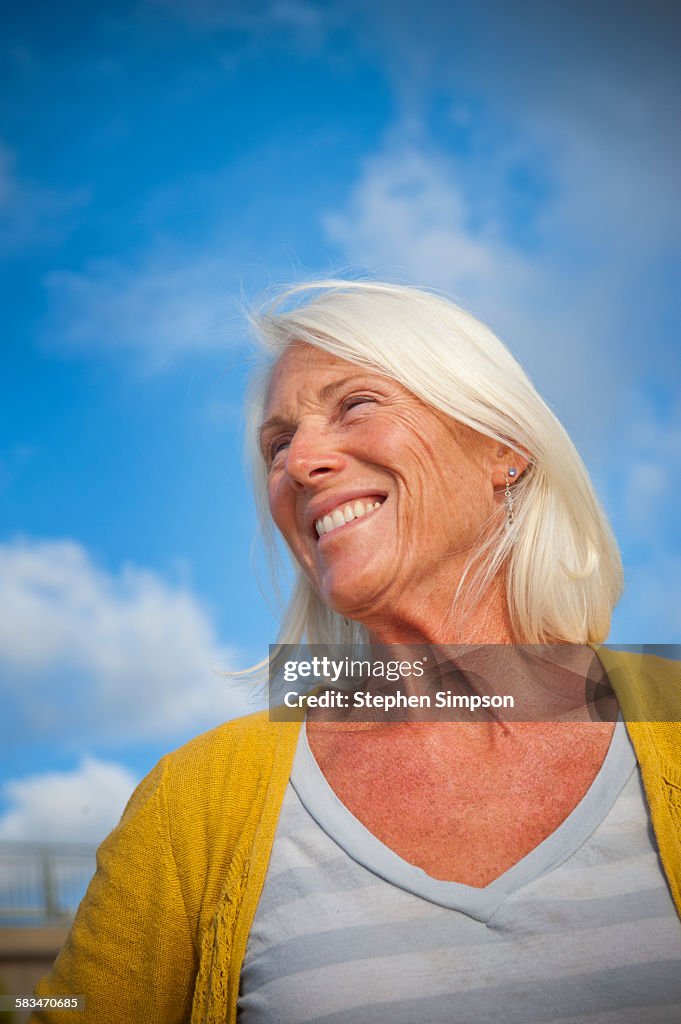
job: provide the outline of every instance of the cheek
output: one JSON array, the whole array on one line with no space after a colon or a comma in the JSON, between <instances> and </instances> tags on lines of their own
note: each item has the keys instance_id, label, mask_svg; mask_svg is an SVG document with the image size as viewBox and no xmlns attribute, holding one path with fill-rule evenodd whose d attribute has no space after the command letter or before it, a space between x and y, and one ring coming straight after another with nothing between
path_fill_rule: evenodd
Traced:
<instances>
[{"instance_id":1,"label":"cheek","mask_svg":"<svg viewBox=\"0 0 681 1024\"><path fill-rule=\"evenodd\" d=\"M302 567L306 556L305 552L306 548L304 531L298 522L295 497L287 483L283 480L278 483L272 483L268 488L268 497L270 514L276 527Z\"/></svg>"},{"instance_id":2,"label":"cheek","mask_svg":"<svg viewBox=\"0 0 681 1024\"><path fill-rule=\"evenodd\" d=\"M447 482L462 481L466 475L461 452L454 446L450 437L442 437L440 430L433 431L430 425L422 423L405 415L397 422L382 424L380 430L372 430L366 437L365 452L376 464L386 466L399 477L408 491L417 495L427 495L430 502L434 496L441 496L448 489Z\"/></svg>"},{"instance_id":3,"label":"cheek","mask_svg":"<svg viewBox=\"0 0 681 1024\"><path fill-rule=\"evenodd\" d=\"M401 412L398 416L393 412L389 415L378 413L367 419L353 434L352 445L356 454L362 459L379 467L406 474L409 468L414 468L418 462L427 462L427 447L422 426L416 418Z\"/></svg>"},{"instance_id":4,"label":"cheek","mask_svg":"<svg viewBox=\"0 0 681 1024\"><path fill-rule=\"evenodd\" d=\"M270 513L275 524L288 540L293 518L293 509L290 494L282 481L272 480L268 486L268 498Z\"/></svg>"},{"instance_id":5,"label":"cheek","mask_svg":"<svg viewBox=\"0 0 681 1024\"><path fill-rule=\"evenodd\" d=\"M410 500L406 507L406 512L424 518L433 530L447 523L449 528L456 523L462 528L478 526L494 511L494 496L482 466L471 456L462 451L449 434L422 426L420 434L416 426L398 438L395 434L387 435L384 451L397 473Z\"/></svg>"}]
</instances>

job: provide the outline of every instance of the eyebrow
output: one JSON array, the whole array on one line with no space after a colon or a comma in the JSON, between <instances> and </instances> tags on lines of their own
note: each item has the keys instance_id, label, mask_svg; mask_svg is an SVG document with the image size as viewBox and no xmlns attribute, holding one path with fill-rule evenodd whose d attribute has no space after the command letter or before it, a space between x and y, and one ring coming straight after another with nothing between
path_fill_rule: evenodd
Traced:
<instances>
[{"instance_id":1,"label":"eyebrow","mask_svg":"<svg viewBox=\"0 0 681 1024\"><path fill-rule=\"evenodd\" d=\"M367 376L366 372L352 374L323 386L317 393L317 399L320 401L327 401L346 385L358 377ZM268 430L274 428L283 428L292 426L291 421L285 417L278 415L273 415L266 420L261 426L259 432L259 438L261 449L264 435Z\"/></svg>"}]
</instances>

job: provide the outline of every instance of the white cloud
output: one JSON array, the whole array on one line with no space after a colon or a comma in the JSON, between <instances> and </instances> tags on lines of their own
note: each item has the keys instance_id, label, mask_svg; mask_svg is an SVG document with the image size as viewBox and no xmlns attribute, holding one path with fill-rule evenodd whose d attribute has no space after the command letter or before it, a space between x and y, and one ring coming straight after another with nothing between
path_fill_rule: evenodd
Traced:
<instances>
[{"instance_id":1,"label":"white cloud","mask_svg":"<svg viewBox=\"0 0 681 1024\"><path fill-rule=\"evenodd\" d=\"M681 76L674 44L681 21L681 11L666 3L619 5L617 15L579 3L559 6L528 0L519 6L487 0L464 20L455 5L378 0L361 19L364 46L379 54L393 84L399 108L394 134L415 134L419 144L428 147L435 115L439 142L458 154L467 184L467 224L484 209L506 226L509 238L531 243L532 283L529 290L497 305L504 333L549 338L565 324L563 342L598 356L607 350L618 378L614 388L644 372L681 373L669 309L679 312L670 260L677 259L681 226L678 175L681 146L680 120L673 115L681 101ZM472 293L463 297L490 319L496 311ZM608 358L590 368L593 377L608 369ZM500 282L497 274L476 287L495 289ZM409 265L399 252L391 263Z\"/></svg>"},{"instance_id":2,"label":"white cloud","mask_svg":"<svg viewBox=\"0 0 681 1024\"><path fill-rule=\"evenodd\" d=\"M89 194L85 189L58 191L37 183L21 180L15 171L16 157L12 150L0 142L0 255L7 256L21 249L37 244L55 244L64 240L76 225L75 213L89 202Z\"/></svg>"},{"instance_id":3,"label":"white cloud","mask_svg":"<svg viewBox=\"0 0 681 1024\"><path fill-rule=\"evenodd\" d=\"M572 161L558 187L539 202L539 246L514 249L494 228L498 202L480 182L470 189L471 170L423 145L417 153L412 143L399 144L399 136L409 137L407 128L394 132L397 139L366 161L342 208L324 216L326 233L349 257L375 272L444 288L490 322L518 355L600 479L608 496L617 535L627 551L627 593L615 618L614 642L667 642L678 638L680 597L678 559L669 555L679 545L673 498L681 469L681 422L678 409L663 413L660 397L652 397L658 380L663 392L675 355L666 348L668 338L655 320L655 303L632 287L634 279L644 281L651 252L664 253L669 229L655 231L652 221L632 238L626 238L636 217L646 219L646 210L630 210L647 171L645 161L630 183L613 174L623 152L593 143L599 182L590 182L587 140L565 143ZM670 200L661 175L653 223ZM498 164L511 166L517 154L500 145ZM654 386L647 400L646 386Z\"/></svg>"},{"instance_id":4,"label":"white cloud","mask_svg":"<svg viewBox=\"0 0 681 1024\"><path fill-rule=\"evenodd\" d=\"M482 190L464 187L462 169L457 162L422 146L420 150L400 138L410 133L396 130L394 141L365 162L343 209L326 213L321 220L329 240L342 247L347 259L370 269L372 273L440 288L492 325L521 361L583 450L598 447L608 417L621 401L617 378L626 368L624 360L608 360L609 310L585 288L578 308L574 302L574 282L511 244L499 231L496 205ZM607 376L611 385L605 392L601 383Z\"/></svg>"},{"instance_id":5,"label":"white cloud","mask_svg":"<svg viewBox=\"0 0 681 1024\"><path fill-rule=\"evenodd\" d=\"M254 709L243 689L218 674L234 664L234 653L220 644L206 609L189 588L172 585L154 572L129 564L112 573L97 566L83 547L72 541L17 541L0 546L0 666L6 698L14 701L21 726L35 737L57 736L61 745L82 749L84 741L123 744L144 738L182 738Z\"/></svg>"},{"instance_id":6,"label":"white cloud","mask_svg":"<svg viewBox=\"0 0 681 1024\"><path fill-rule=\"evenodd\" d=\"M3 796L8 808L0 818L0 839L73 843L100 842L116 824L138 780L125 766L87 756L73 771L50 771L7 781L3 784Z\"/></svg>"},{"instance_id":7,"label":"white cloud","mask_svg":"<svg viewBox=\"0 0 681 1024\"><path fill-rule=\"evenodd\" d=\"M460 186L456 163L406 146L389 148L367 160L344 211L328 213L321 219L329 239L343 248L353 260L380 272L386 272L464 296L469 303L479 300L483 291L517 288L527 279L529 268L523 256L501 240L490 223L471 227L473 211Z\"/></svg>"},{"instance_id":8,"label":"white cloud","mask_svg":"<svg viewBox=\"0 0 681 1024\"><path fill-rule=\"evenodd\" d=\"M93 355L105 352L135 353L142 367L154 368L185 351L224 351L232 344L225 325L234 315L233 308L228 311L227 285L232 283L231 270L226 261L211 257L194 259L186 253L181 260L167 254L153 254L137 267L110 261L96 261L82 272L54 271L46 276L45 283L50 303L50 313L42 333L43 343L48 349Z\"/></svg>"}]
</instances>

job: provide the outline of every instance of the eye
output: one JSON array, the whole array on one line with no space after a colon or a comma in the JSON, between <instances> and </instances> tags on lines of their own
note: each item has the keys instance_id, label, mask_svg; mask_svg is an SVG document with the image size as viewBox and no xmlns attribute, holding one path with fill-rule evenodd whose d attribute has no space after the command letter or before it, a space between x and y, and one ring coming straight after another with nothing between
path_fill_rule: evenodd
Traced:
<instances>
[{"instance_id":1,"label":"eye","mask_svg":"<svg viewBox=\"0 0 681 1024\"><path fill-rule=\"evenodd\" d=\"M352 395L344 400L341 407L342 412L347 412L363 404L372 403L376 402L373 397L366 395Z\"/></svg>"},{"instance_id":2,"label":"eye","mask_svg":"<svg viewBox=\"0 0 681 1024\"><path fill-rule=\"evenodd\" d=\"M268 447L269 462L272 463L280 452L286 449L290 443L291 439L291 435L280 435L271 441Z\"/></svg>"}]
</instances>

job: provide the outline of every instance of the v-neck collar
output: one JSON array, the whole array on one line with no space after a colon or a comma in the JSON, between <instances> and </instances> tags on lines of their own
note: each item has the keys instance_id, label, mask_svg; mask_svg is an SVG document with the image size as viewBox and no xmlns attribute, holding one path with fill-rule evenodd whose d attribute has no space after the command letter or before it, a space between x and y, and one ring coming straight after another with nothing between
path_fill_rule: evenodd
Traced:
<instances>
[{"instance_id":1,"label":"v-neck collar","mask_svg":"<svg viewBox=\"0 0 681 1024\"><path fill-rule=\"evenodd\" d=\"M636 765L636 757L621 717L617 722L603 763L587 792L558 828L526 855L486 886L479 888L456 882L439 880L405 860L383 843L358 820L341 801L324 776L310 748L304 722L301 729L290 781L302 804L317 823L350 857L387 882L441 906L462 912L479 921L487 922L507 897L540 876L551 871L574 854L606 817Z\"/></svg>"}]
</instances>

